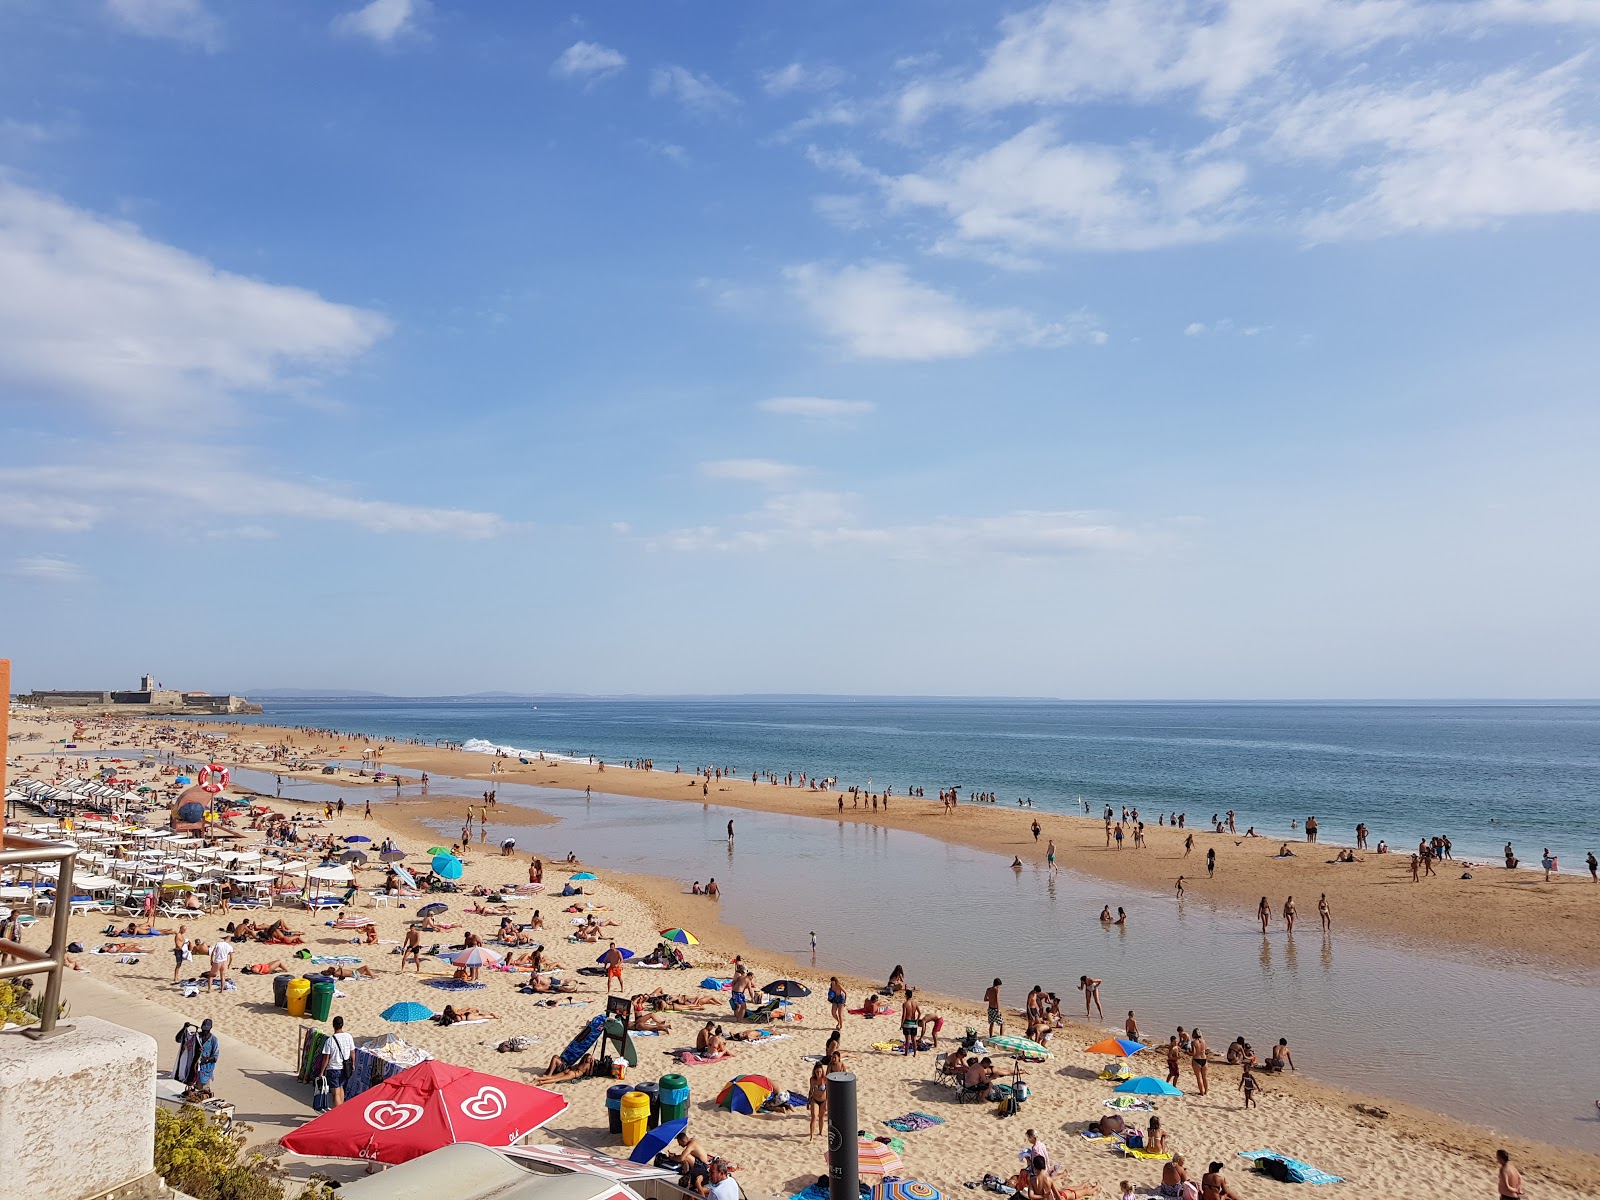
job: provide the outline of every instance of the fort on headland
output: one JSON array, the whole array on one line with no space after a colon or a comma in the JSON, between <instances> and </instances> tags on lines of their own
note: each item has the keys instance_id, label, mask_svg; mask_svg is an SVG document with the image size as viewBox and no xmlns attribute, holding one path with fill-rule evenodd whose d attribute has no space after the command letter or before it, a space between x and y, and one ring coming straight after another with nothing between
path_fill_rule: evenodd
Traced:
<instances>
[{"instance_id":1,"label":"fort on headland","mask_svg":"<svg viewBox=\"0 0 1600 1200\"><path fill-rule=\"evenodd\" d=\"M62 690L38 690L18 697L19 703L39 707L99 713L115 712L136 715L189 715L262 713L261 707L240 696L178 691L159 687L151 674L142 675L139 689L126 691Z\"/></svg>"}]
</instances>

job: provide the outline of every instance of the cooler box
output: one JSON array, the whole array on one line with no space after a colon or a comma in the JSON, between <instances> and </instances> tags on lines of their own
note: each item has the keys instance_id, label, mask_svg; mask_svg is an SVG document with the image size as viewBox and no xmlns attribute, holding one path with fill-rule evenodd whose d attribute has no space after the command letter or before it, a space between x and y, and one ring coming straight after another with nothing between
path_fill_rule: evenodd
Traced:
<instances>
[{"instance_id":1,"label":"cooler box","mask_svg":"<svg viewBox=\"0 0 1600 1200\"><path fill-rule=\"evenodd\" d=\"M622 1097L633 1089L631 1085L624 1083L613 1085L607 1089L605 1102L607 1113L608 1128L611 1134L619 1136L622 1134L622 1123L620 1107Z\"/></svg>"},{"instance_id":2,"label":"cooler box","mask_svg":"<svg viewBox=\"0 0 1600 1200\"><path fill-rule=\"evenodd\" d=\"M285 1007L292 1017L304 1017L311 988L311 982L303 978L295 978L286 983L285 996Z\"/></svg>"},{"instance_id":3,"label":"cooler box","mask_svg":"<svg viewBox=\"0 0 1600 1200\"><path fill-rule=\"evenodd\" d=\"M329 1020L335 992L335 984L332 980L320 979L311 984L310 995L306 1008L307 1015L313 1020L324 1023Z\"/></svg>"},{"instance_id":4,"label":"cooler box","mask_svg":"<svg viewBox=\"0 0 1600 1200\"><path fill-rule=\"evenodd\" d=\"M279 1009L287 1009L287 990L289 983L296 977L286 974L281 974L274 977L273 986L274 1006Z\"/></svg>"},{"instance_id":5,"label":"cooler box","mask_svg":"<svg viewBox=\"0 0 1600 1200\"><path fill-rule=\"evenodd\" d=\"M689 1085L685 1076L678 1073L669 1073L661 1077L658 1084L659 1106L659 1122L688 1118Z\"/></svg>"},{"instance_id":6,"label":"cooler box","mask_svg":"<svg viewBox=\"0 0 1600 1200\"><path fill-rule=\"evenodd\" d=\"M646 1095L650 1103L648 1127L653 1129L660 1124L659 1084L652 1082L643 1082L637 1085L637 1090Z\"/></svg>"},{"instance_id":7,"label":"cooler box","mask_svg":"<svg viewBox=\"0 0 1600 1200\"><path fill-rule=\"evenodd\" d=\"M649 1098L643 1093L636 1090L627 1093L621 1098L620 1107L622 1130L622 1140L625 1147L633 1147L641 1140L648 1128L650 1108Z\"/></svg>"}]
</instances>

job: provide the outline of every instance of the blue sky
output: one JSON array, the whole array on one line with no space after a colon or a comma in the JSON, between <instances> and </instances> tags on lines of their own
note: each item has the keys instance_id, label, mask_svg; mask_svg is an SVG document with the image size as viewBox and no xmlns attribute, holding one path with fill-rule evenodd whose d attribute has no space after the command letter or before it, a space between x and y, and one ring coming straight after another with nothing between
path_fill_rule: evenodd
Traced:
<instances>
[{"instance_id":1,"label":"blue sky","mask_svg":"<svg viewBox=\"0 0 1600 1200\"><path fill-rule=\"evenodd\" d=\"M591 6L286 0L4 0L0 17L0 622L20 686L114 686L150 669L172 686L353 687L413 694L494 689L650 693L771 691L1146 697L1593 696L1600 660L1594 629L1600 176L1600 6L1589 0L1064 0L1048 3L621 3Z\"/></svg>"}]
</instances>

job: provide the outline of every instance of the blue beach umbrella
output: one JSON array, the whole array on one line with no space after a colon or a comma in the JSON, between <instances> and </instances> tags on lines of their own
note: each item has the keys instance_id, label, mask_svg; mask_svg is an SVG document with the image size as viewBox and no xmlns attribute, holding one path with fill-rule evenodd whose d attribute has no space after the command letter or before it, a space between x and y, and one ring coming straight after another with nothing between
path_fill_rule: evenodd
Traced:
<instances>
[{"instance_id":1,"label":"blue beach umbrella","mask_svg":"<svg viewBox=\"0 0 1600 1200\"><path fill-rule=\"evenodd\" d=\"M573 874L570 878L574 881L596 880L597 876L591 872L584 871Z\"/></svg>"},{"instance_id":2,"label":"blue beach umbrella","mask_svg":"<svg viewBox=\"0 0 1600 1200\"><path fill-rule=\"evenodd\" d=\"M191 777L186 775L180 775L175 778L174 783L186 785L192 783L193 781Z\"/></svg>"},{"instance_id":3,"label":"blue beach umbrella","mask_svg":"<svg viewBox=\"0 0 1600 1200\"><path fill-rule=\"evenodd\" d=\"M433 902L420 907L417 911L418 918L423 919L433 916L437 916L449 910L448 905L441 902Z\"/></svg>"},{"instance_id":4,"label":"blue beach umbrella","mask_svg":"<svg viewBox=\"0 0 1600 1200\"><path fill-rule=\"evenodd\" d=\"M1087 1053L1130 1057L1147 1047L1143 1044L1129 1039L1118 1037L1109 1037L1085 1049Z\"/></svg>"},{"instance_id":5,"label":"blue beach umbrella","mask_svg":"<svg viewBox=\"0 0 1600 1200\"><path fill-rule=\"evenodd\" d=\"M460 860L449 854L435 856L432 861L432 867L435 873L444 879L453 880L461 878L465 869Z\"/></svg>"},{"instance_id":6,"label":"blue beach umbrella","mask_svg":"<svg viewBox=\"0 0 1600 1200\"><path fill-rule=\"evenodd\" d=\"M415 888L417 886L415 878L411 874L406 868L397 863L390 866L397 878L404 884L409 887Z\"/></svg>"},{"instance_id":7,"label":"blue beach umbrella","mask_svg":"<svg viewBox=\"0 0 1600 1200\"><path fill-rule=\"evenodd\" d=\"M1180 1089L1154 1076L1137 1076L1114 1088L1115 1093L1138 1095L1167 1096L1180 1096L1184 1094Z\"/></svg>"},{"instance_id":8,"label":"blue beach umbrella","mask_svg":"<svg viewBox=\"0 0 1600 1200\"><path fill-rule=\"evenodd\" d=\"M687 1126L687 1119L680 1118L665 1122L645 1134L637 1144L629 1157L629 1161L642 1164L651 1163L656 1155L664 1150Z\"/></svg>"},{"instance_id":9,"label":"blue beach umbrella","mask_svg":"<svg viewBox=\"0 0 1600 1200\"><path fill-rule=\"evenodd\" d=\"M404 1001L391 1005L379 1014L385 1020L397 1023L414 1023L431 1019L434 1014L425 1004L409 1001Z\"/></svg>"},{"instance_id":10,"label":"blue beach umbrella","mask_svg":"<svg viewBox=\"0 0 1600 1200\"><path fill-rule=\"evenodd\" d=\"M342 839L346 844L363 843L368 843L372 840L370 838L362 835L350 835Z\"/></svg>"},{"instance_id":11,"label":"blue beach umbrella","mask_svg":"<svg viewBox=\"0 0 1600 1200\"><path fill-rule=\"evenodd\" d=\"M635 956L634 952L624 947L616 947L623 961L629 960ZM603 953L597 957L596 962L604 964L609 948L608 951Z\"/></svg>"}]
</instances>

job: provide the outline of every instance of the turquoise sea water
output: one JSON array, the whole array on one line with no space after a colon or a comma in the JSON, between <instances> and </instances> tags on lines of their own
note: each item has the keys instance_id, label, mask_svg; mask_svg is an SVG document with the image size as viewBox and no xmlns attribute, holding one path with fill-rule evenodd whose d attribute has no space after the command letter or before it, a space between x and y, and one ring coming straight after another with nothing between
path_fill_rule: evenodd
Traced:
<instances>
[{"instance_id":1,"label":"turquoise sea water","mask_svg":"<svg viewBox=\"0 0 1600 1200\"><path fill-rule=\"evenodd\" d=\"M996 792L1003 805L1028 797L1037 807L1064 812L1135 805L1150 824L1159 812L1186 812L1192 824L1233 808L1241 831L1253 824L1266 836L1288 836L1291 821L1317 815L1324 840L1351 843L1359 820L1397 849L1428 835L1448 834L1460 853L1497 857L1507 839L1530 865L1548 845L1572 871L1591 848L1600 854L1600 705L1577 703L1454 704L1262 703L1105 704L974 700L782 699L634 700L487 700L423 699L265 701L262 722L311 725L386 736L469 741L615 761L650 757L659 769L716 764L749 771L800 772L904 793L911 786Z\"/></svg>"}]
</instances>

